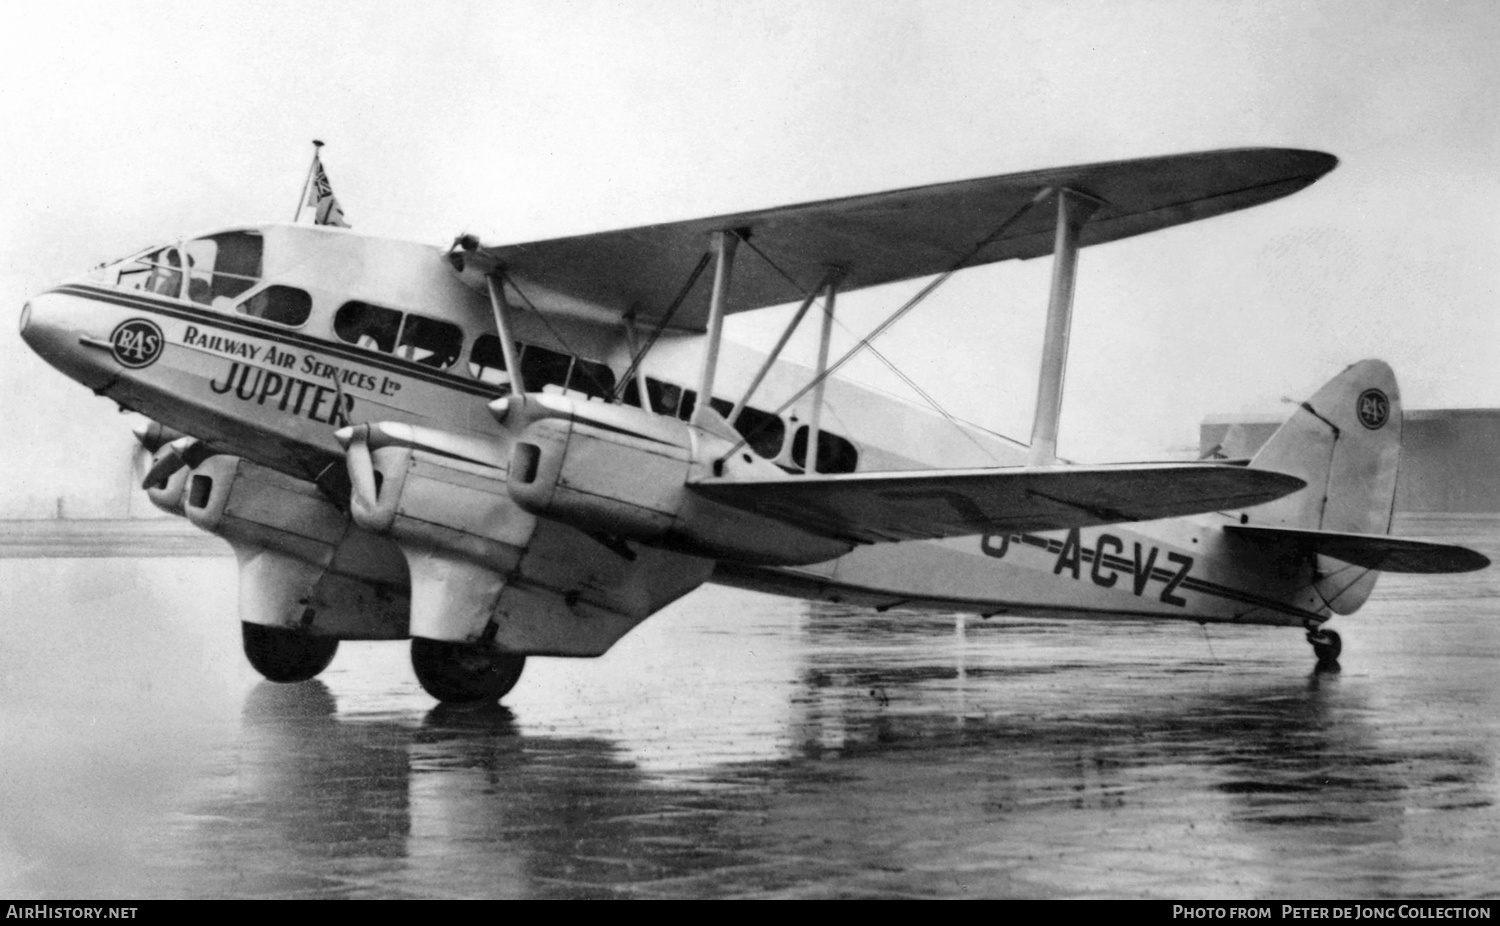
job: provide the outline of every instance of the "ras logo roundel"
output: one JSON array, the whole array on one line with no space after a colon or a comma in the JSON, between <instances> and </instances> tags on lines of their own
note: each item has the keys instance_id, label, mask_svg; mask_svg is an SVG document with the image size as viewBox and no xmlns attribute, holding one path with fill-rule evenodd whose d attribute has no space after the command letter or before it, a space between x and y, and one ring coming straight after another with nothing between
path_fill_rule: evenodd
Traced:
<instances>
[{"instance_id":1,"label":"ras logo roundel","mask_svg":"<svg viewBox=\"0 0 1500 926\"><path fill-rule=\"evenodd\" d=\"M1368 389L1361 393L1357 401L1357 415L1362 425L1368 429L1373 430L1379 429L1387 423L1390 410L1390 404L1386 395L1380 389Z\"/></svg>"},{"instance_id":2,"label":"ras logo roundel","mask_svg":"<svg viewBox=\"0 0 1500 926\"><path fill-rule=\"evenodd\" d=\"M156 361L160 355L164 342L162 332L155 323L144 319L130 319L118 325L110 336L111 352L116 361L127 368L136 369L147 367Z\"/></svg>"}]
</instances>

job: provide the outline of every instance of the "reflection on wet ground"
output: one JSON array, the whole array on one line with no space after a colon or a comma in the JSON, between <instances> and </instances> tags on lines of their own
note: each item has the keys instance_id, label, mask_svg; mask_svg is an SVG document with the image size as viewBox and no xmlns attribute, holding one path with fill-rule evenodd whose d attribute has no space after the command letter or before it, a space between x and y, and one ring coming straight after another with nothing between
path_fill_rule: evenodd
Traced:
<instances>
[{"instance_id":1,"label":"reflection on wet ground","mask_svg":"<svg viewBox=\"0 0 1500 926\"><path fill-rule=\"evenodd\" d=\"M1111 624L849 611L719 589L702 590L645 625L600 661L535 660L506 706L480 712L437 709L412 680L399 644L347 644L323 679L295 687L261 683L239 658L232 559L193 558L0 561L6 596L6 642L0 649L1 893L45 897L1165 897L1493 897L1500 854L1500 628L1500 576L1386 577L1367 609L1336 621L1346 641L1342 672L1319 675L1298 631L1124 622ZM1425 522L1410 533L1466 541L1500 554L1500 520Z\"/></svg>"}]
</instances>

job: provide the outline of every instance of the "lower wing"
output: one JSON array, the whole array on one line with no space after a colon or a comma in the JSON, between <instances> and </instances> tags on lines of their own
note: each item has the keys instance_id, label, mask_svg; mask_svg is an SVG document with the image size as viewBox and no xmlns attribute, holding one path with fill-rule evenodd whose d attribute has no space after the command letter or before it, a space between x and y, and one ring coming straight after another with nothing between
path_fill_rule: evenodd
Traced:
<instances>
[{"instance_id":1,"label":"lower wing","mask_svg":"<svg viewBox=\"0 0 1500 926\"><path fill-rule=\"evenodd\" d=\"M827 537L863 543L926 539L1005 531L1036 531L1149 520L1252 506L1302 489L1304 481L1278 472L1212 464L1143 464L1087 467L1072 466L817 475L770 481L707 479L690 484L691 490L716 502L786 522Z\"/></svg>"}]
</instances>

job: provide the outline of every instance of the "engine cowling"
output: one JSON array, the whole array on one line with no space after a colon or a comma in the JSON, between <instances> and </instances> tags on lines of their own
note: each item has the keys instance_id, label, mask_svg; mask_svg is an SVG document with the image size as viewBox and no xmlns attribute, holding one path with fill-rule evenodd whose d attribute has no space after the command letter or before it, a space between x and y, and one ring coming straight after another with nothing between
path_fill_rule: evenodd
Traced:
<instances>
[{"instance_id":1,"label":"engine cowling","mask_svg":"<svg viewBox=\"0 0 1500 926\"><path fill-rule=\"evenodd\" d=\"M359 529L312 484L234 456L213 454L192 467L178 469L162 487L151 489L152 501L168 510L180 510L193 524L230 542L240 565L240 617L243 622L350 639L387 639L407 636L408 574L398 549L388 541Z\"/></svg>"},{"instance_id":2,"label":"engine cowling","mask_svg":"<svg viewBox=\"0 0 1500 926\"><path fill-rule=\"evenodd\" d=\"M713 473L713 461L725 457L735 445L733 439L634 407L573 400L569 397L526 395L519 404L515 399L500 400L502 420L528 419L511 451L508 482L510 497L524 510L595 533L681 550L701 556L772 565L808 564L835 558L850 550L850 544L810 533L785 523L711 501L691 491L690 480ZM745 452L735 458L735 473L749 478L788 479L776 465Z\"/></svg>"}]
</instances>

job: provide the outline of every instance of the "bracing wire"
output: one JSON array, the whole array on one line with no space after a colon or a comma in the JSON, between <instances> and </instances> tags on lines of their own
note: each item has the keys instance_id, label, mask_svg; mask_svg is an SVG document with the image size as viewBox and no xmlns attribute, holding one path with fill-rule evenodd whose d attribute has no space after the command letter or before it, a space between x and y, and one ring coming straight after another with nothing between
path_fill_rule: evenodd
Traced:
<instances>
[{"instance_id":1,"label":"bracing wire","mask_svg":"<svg viewBox=\"0 0 1500 926\"><path fill-rule=\"evenodd\" d=\"M535 305L513 278L504 277L501 284L508 283L521 298L526 305L542 322L566 353L576 358L581 356L552 324L545 313L540 312ZM599 380L592 364L586 365L574 363L571 369L579 369L591 380L600 394L613 396L612 390Z\"/></svg>"},{"instance_id":2,"label":"bracing wire","mask_svg":"<svg viewBox=\"0 0 1500 926\"><path fill-rule=\"evenodd\" d=\"M871 345L867 348L895 375L903 381L910 389L939 414L955 426L978 448L992 459L996 459L993 454L978 441L934 398L877 349ZM746 238L742 238L746 245L752 249L768 266L800 292L800 286L781 266ZM766 421L744 435L747 441L752 439L770 422ZM840 320L835 317L835 323L852 336L853 332ZM822 298L823 310L827 311L827 295Z\"/></svg>"},{"instance_id":3,"label":"bracing wire","mask_svg":"<svg viewBox=\"0 0 1500 926\"><path fill-rule=\"evenodd\" d=\"M641 364L698 281L711 258L710 254L705 252L689 275L685 283L657 324L646 342L633 358L625 373L617 383L615 391L611 393L611 402L619 402L629 383L633 381ZM640 397L644 406L648 401L647 397Z\"/></svg>"},{"instance_id":4,"label":"bracing wire","mask_svg":"<svg viewBox=\"0 0 1500 926\"><path fill-rule=\"evenodd\" d=\"M995 241L1015 223L1051 193L1051 187L1042 190L1031 200L1019 207L990 233L978 242L861 340L842 356L775 410L774 414L779 416L863 351L871 347L875 341L976 256L982 249ZM746 443L748 439L742 438L723 458L730 456Z\"/></svg>"}]
</instances>

